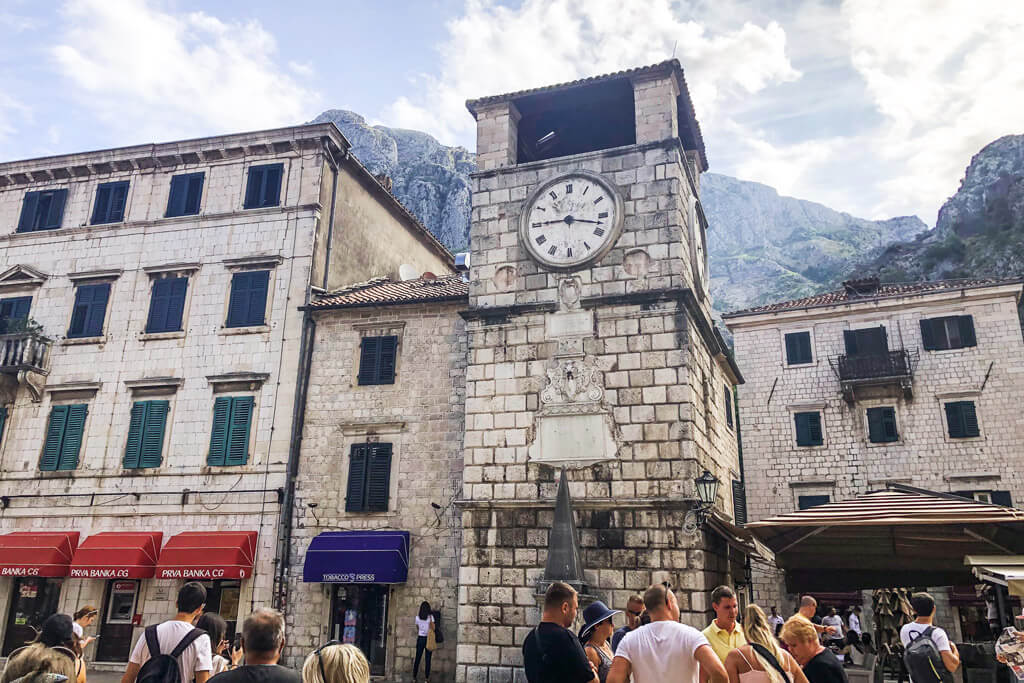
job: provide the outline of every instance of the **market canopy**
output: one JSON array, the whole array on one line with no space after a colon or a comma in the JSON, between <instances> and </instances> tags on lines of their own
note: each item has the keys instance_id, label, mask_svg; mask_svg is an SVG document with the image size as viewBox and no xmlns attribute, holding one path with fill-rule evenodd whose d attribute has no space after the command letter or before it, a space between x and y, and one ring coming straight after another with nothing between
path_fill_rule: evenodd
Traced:
<instances>
[{"instance_id":1,"label":"market canopy","mask_svg":"<svg viewBox=\"0 0 1024 683\"><path fill-rule=\"evenodd\" d=\"M965 563L979 579L999 585L1006 586L1010 594L1019 597L1024 597L1024 555L971 555L964 558Z\"/></svg>"},{"instance_id":2,"label":"market canopy","mask_svg":"<svg viewBox=\"0 0 1024 683\"><path fill-rule=\"evenodd\" d=\"M179 533L168 540L160 554L156 567L155 578L174 578L190 580L244 579L252 577L258 535L257 531L193 531Z\"/></svg>"},{"instance_id":3,"label":"market canopy","mask_svg":"<svg viewBox=\"0 0 1024 683\"><path fill-rule=\"evenodd\" d=\"M305 555L303 577L303 582L338 583L404 583L408 578L410 535L408 531L392 530L364 531L346 531L324 532L313 538Z\"/></svg>"},{"instance_id":4,"label":"market canopy","mask_svg":"<svg viewBox=\"0 0 1024 683\"><path fill-rule=\"evenodd\" d=\"M69 573L69 566L79 541L79 532L31 532L13 532L0 536L0 576L12 576L67 577Z\"/></svg>"},{"instance_id":5,"label":"market canopy","mask_svg":"<svg viewBox=\"0 0 1024 683\"><path fill-rule=\"evenodd\" d=\"M70 576L85 578L153 578L155 571L155 567L162 540L162 532L102 532L87 537L76 550L70 568Z\"/></svg>"},{"instance_id":6,"label":"market canopy","mask_svg":"<svg viewBox=\"0 0 1024 683\"><path fill-rule=\"evenodd\" d=\"M775 552L776 564L786 570L787 589L793 592L833 591L908 586L940 586L972 583L976 580L964 558L968 555L1007 555L1024 554L1024 511L902 485L893 484L886 490L868 493L849 500L825 504L750 523L745 527Z\"/></svg>"}]
</instances>

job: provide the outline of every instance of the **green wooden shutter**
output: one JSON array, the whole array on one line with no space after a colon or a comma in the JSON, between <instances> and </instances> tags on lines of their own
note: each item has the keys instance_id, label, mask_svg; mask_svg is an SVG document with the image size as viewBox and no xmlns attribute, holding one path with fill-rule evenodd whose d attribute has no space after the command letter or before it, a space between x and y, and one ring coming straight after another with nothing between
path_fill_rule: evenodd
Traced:
<instances>
[{"instance_id":1,"label":"green wooden shutter","mask_svg":"<svg viewBox=\"0 0 1024 683\"><path fill-rule=\"evenodd\" d=\"M922 345L925 350L935 350L938 348L936 343L933 320L929 319L920 319L920 325L922 337Z\"/></svg>"},{"instance_id":2,"label":"green wooden shutter","mask_svg":"<svg viewBox=\"0 0 1024 683\"><path fill-rule=\"evenodd\" d=\"M970 401L964 401L960 403L965 437L976 437L980 435L980 430L976 412L976 408L974 403Z\"/></svg>"},{"instance_id":3,"label":"green wooden shutter","mask_svg":"<svg viewBox=\"0 0 1024 683\"><path fill-rule=\"evenodd\" d=\"M8 410L7 406L0 406L0 438L2 438L8 415Z\"/></svg>"},{"instance_id":4,"label":"green wooden shutter","mask_svg":"<svg viewBox=\"0 0 1024 683\"><path fill-rule=\"evenodd\" d=\"M113 188L113 184L100 184L97 190L91 224L98 224L108 222L108 216L110 211L111 199Z\"/></svg>"},{"instance_id":5,"label":"green wooden shutter","mask_svg":"<svg viewBox=\"0 0 1024 683\"><path fill-rule=\"evenodd\" d=\"M251 424L254 402L253 396L231 398L231 412L225 465L234 466L246 464L247 460Z\"/></svg>"},{"instance_id":6,"label":"green wooden shutter","mask_svg":"<svg viewBox=\"0 0 1024 683\"><path fill-rule=\"evenodd\" d=\"M25 194L22 210L17 229L17 232L27 232L35 230L36 226L35 220L36 216L39 197L41 193L37 191L32 191Z\"/></svg>"},{"instance_id":7,"label":"green wooden shutter","mask_svg":"<svg viewBox=\"0 0 1024 683\"><path fill-rule=\"evenodd\" d=\"M53 191L50 205L46 218L45 227L49 229L59 228L62 223L64 208L67 195L67 188Z\"/></svg>"},{"instance_id":8,"label":"green wooden shutter","mask_svg":"<svg viewBox=\"0 0 1024 683\"><path fill-rule=\"evenodd\" d=\"M898 441L899 437L896 422L895 408L882 408L882 421L883 433L887 442L893 442Z\"/></svg>"},{"instance_id":9,"label":"green wooden shutter","mask_svg":"<svg viewBox=\"0 0 1024 683\"><path fill-rule=\"evenodd\" d=\"M817 412L808 413L808 433L810 440L810 445L818 446L823 444L823 436L821 420L821 415Z\"/></svg>"},{"instance_id":10,"label":"green wooden shutter","mask_svg":"<svg viewBox=\"0 0 1024 683\"><path fill-rule=\"evenodd\" d=\"M788 366L800 363L799 356L799 352L797 340L798 335L794 333L785 334L785 342L787 362Z\"/></svg>"},{"instance_id":11,"label":"green wooden shutter","mask_svg":"<svg viewBox=\"0 0 1024 683\"><path fill-rule=\"evenodd\" d=\"M146 401L146 412L144 428L142 432L139 463L138 467L147 468L159 467L162 462L162 451L167 417L169 410L169 401Z\"/></svg>"},{"instance_id":12,"label":"green wooden shutter","mask_svg":"<svg viewBox=\"0 0 1024 683\"><path fill-rule=\"evenodd\" d=\"M123 462L123 467L131 469L140 467L142 444L143 431L146 419L146 402L134 402L131 409L128 434Z\"/></svg>"},{"instance_id":13,"label":"green wooden shutter","mask_svg":"<svg viewBox=\"0 0 1024 683\"><path fill-rule=\"evenodd\" d=\"M366 479L368 455L368 444L353 444L351 448L345 508L347 512L359 512L364 511L366 502Z\"/></svg>"},{"instance_id":14,"label":"green wooden shutter","mask_svg":"<svg viewBox=\"0 0 1024 683\"><path fill-rule=\"evenodd\" d=\"M945 410L947 418L948 434L950 438L963 438L966 436L964 426L964 422L959 402L945 403Z\"/></svg>"},{"instance_id":15,"label":"green wooden shutter","mask_svg":"<svg viewBox=\"0 0 1024 683\"><path fill-rule=\"evenodd\" d=\"M868 408L867 415L869 434L869 442L876 443L884 442L885 438L883 420L883 409L879 408Z\"/></svg>"},{"instance_id":16,"label":"green wooden shutter","mask_svg":"<svg viewBox=\"0 0 1024 683\"><path fill-rule=\"evenodd\" d=\"M970 315L958 316L958 321L961 344L962 347L974 347L977 345L975 329L973 321L973 316Z\"/></svg>"},{"instance_id":17,"label":"green wooden shutter","mask_svg":"<svg viewBox=\"0 0 1024 683\"><path fill-rule=\"evenodd\" d=\"M810 445L810 439L808 431L808 427L806 413L798 413L794 415L796 431L797 443L798 446L805 446Z\"/></svg>"},{"instance_id":18,"label":"green wooden shutter","mask_svg":"<svg viewBox=\"0 0 1024 683\"><path fill-rule=\"evenodd\" d=\"M232 400L228 397L220 397L215 400L212 425L210 447L206 464L213 466L221 466L225 464L228 447L229 418L230 418Z\"/></svg>"},{"instance_id":19,"label":"green wooden shutter","mask_svg":"<svg viewBox=\"0 0 1024 683\"><path fill-rule=\"evenodd\" d=\"M364 385L377 384L376 380L379 375L379 357L380 337L364 337L361 342L361 346L360 363L358 375L358 385Z\"/></svg>"},{"instance_id":20,"label":"green wooden shutter","mask_svg":"<svg viewBox=\"0 0 1024 683\"><path fill-rule=\"evenodd\" d=\"M844 342L846 354L850 356L858 355L858 340L856 332L853 330L844 330Z\"/></svg>"},{"instance_id":21,"label":"green wooden shutter","mask_svg":"<svg viewBox=\"0 0 1024 683\"><path fill-rule=\"evenodd\" d=\"M734 513L734 522L739 525L747 524L747 511L745 497L745 488L743 482L738 480L732 480L732 486Z\"/></svg>"},{"instance_id":22,"label":"green wooden shutter","mask_svg":"<svg viewBox=\"0 0 1024 683\"><path fill-rule=\"evenodd\" d=\"M733 427L733 415L732 396L729 386L724 386L724 400L726 419L727 424L730 428Z\"/></svg>"},{"instance_id":23,"label":"green wooden shutter","mask_svg":"<svg viewBox=\"0 0 1024 683\"><path fill-rule=\"evenodd\" d=\"M264 181L264 173L265 167L257 166L251 166L248 173L244 208L257 208L261 197Z\"/></svg>"},{"instance_id":24,"label":"green wooden shutter","mask_svg":"<svg viewBox=\"0 0 1024 683\"><path fill-rule=\"evenodd\" d=\"M998 491L994 490L989 492L993 504L1009 507L1013 506L1011 494L1009 491Z\"/></svg>"},{"instance_id":25,"label":"green wooden shutter","mask_svg":"<svg viewBox=\"0 0 1024 683\"><path fill-rule=\"evenodd\" d=\"M392 444L388 443L371 444L367 478L366 509L370 511L388 511L392 448Z\"/></svg>"},{"instance_id":26,"label":"green wooden shutter","mask_svg":"<svg viewBox=\"0 0 1024 683\"><path fill-rule=\"evenodd\" d=\"M61 447L59 470L73 470L77 468L84 435L84 430L87 414L87 405L83 404L69 405L67 422Z\"/></svg>"},{"instance_id":27,"label":"green wooden shutter","mask_svg":"<svg viewBox=\"0 0 1024 683\"><path fill-rule=\"evenodd\" d=\"M48 424L43 453L40 463L40 470L47 471L56 471L60 463L61 446L64 436L68 413L70 406L59 405L52 408Z\"/></svg>"},{"instance_id":28,"label":"green wooden shutter","mask_svg":"<svg viewBox=\"0 0 1024 683\"><path fill-rule=\"evenodd\" d=\"M397 346L398 336L385 336L380 338L379 349L379 356L378 369L379 373L377 381L378 384L394 384L396 362Z\"/></svg>"}]
</instances>

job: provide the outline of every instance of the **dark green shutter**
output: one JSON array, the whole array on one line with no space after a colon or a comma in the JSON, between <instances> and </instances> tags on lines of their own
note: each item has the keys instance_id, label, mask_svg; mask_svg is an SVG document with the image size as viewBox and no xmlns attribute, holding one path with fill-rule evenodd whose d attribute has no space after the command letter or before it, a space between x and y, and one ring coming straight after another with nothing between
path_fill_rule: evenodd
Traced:
<instances>
[{"instance_id":1,"label":"dark green shutter","mask_svg":"<svg viewBox=\"0 0 1024 683\"><path fill-rule=\"evenodd\" d=\"M60 463L61 447L63 440L70 406L64 405L53 406L50 414L42 457L40 463L40 470L47 471L54 471L58 469Z\"/></svg>"},{"instance_id":2,"label":"dark green shutter","mask_svg":"<svg viewBox=\"0 0 1024 683\"><path fill-rule=\"evenodd\" d=\"M947 418L948 433L951 438L963 438L966 436L964 426L964 421L959 402L945 403L945 410Z\"/></svg>"},{"instance_id":3,"label":"dark green shutter","mask_svg":"<svg viewBox=\"0 0 1024 683\"><path fill-rule=\"evenodd\" d=\"M370 445L370 453L367 480L366 510L373 512L388 511L388 506L392 449L391 443L379 443Z\"/></svg>"},{"instance_id":4,"label":"dark green shutter","mask_svg":"<svg viewBox=\"0 0 1024 683\"><path fill-rule=\"evenodd\" d=\"M379 355L380 337L364 337L361 341L361 348L360 363L358 375L358 384L362 385L377 384L376 380L379 375L378 362L379 364Z\"/></svg>"},{"instance_id":5,"label":"dark green shutter","mask_svg":"<svg viewBox=\"0 0 1024 683\"><path fill-rule=\"evenodd\" d=\"M36 226L36 216L38 203L40 192L36 191L26 192L17 230L19 232L26 232L33 231Z\"/></svg>"},{"instance_id":6,"label":"dark green shutter","mask_svg":"<svg viewBox=\"0 0 1024 683\"><path fill-rule=\"evenodd\" d=\"M921 319L920 324L923 348L926 350L935 350L938 348L936 343L933 319Z\"/></svg>"},{"instance_id":7,"label":"dark green shutter","mask_svg":"<svg viewBox=\"0 0 1024 683\"><path fill-rule=\"evenodd\" d=\"M84 428L87 415L87 405L79 404L69 406L66 426L61 450L59 470L72 470L77 468L84 435Z\"/></svg>"},{"instance_id":8,"label":"dark green shutter","mask_svg":"<svg viewBox=\"0 0 1024 683\"><path fill-rule=\"evenodd\" d=\"M975 329L973 321L973 316L968 315L958 316L958 321L961 345L963 347L974 347L977 345Z\"/></svg>"},{"instance_id":9,"label":"dark green shutter","mask_svg":"<svg viewBox=\"0 0 1024 683\"><path fill-rule=\"evenodd\" d=\"M815 412L813 413L808 413L808 433L811 441L811 445L823 445L823 436L820 413Z\"/></svg>"},{"instance_id":10,"label":"dark green shutter","mask_svg":"<svg viewBox=\"0 0 1024 683\"><path fill-rule=\"evenodd\" d=\"M93 215L91 224L107 223L111 205L111 196L113 188L111 184L100 184L97 189Z\"/></svg>"},{"instance_id":11,"label":"dark green shutter","mask_svg":"<svg viewBox=\"0 0 1024 683\"><path fill-rule=\"evenodd\" d=\"M261 205L265 207L272 206L278 206L280 203L280 193L282 181L283 166L279 164L267 168L265 175L265 183Z\"/></svg>"},{"instance_id":12,"label":"dark green shutter","mask_svg":"<svg viewBox=\"0 0 1024 683\"><path fill-rule=\"evenodd\" d=\"M227 327L239 327L245 325L246 315L248 307L250 272L238 272L233 274L230 289L228 313L226 324Z\"/></svg>"},{"instance_id":13,"label":"dark green shutter","mask_svg":"<svg viewBox=\"0 0 1024 683\"><path fill-rule=\"evenodd\" d=\"M369 456L368 457L368 444L353 444L351 448L346 499L346 512L360 512L365 510L366 486L366 475Z\"/></svg>"},{"instance_id":14,"label":"dark green shutter","mask_svg":"<svg viewBox=\"0 0 1024 683\"><path fill-rule=\"evenodd\" d=\"M112 190L111 197L111 204L108 219L111 222L120 222L124 220L129 182L125 182L117 183Z\"/></svg>"},{"instance_id":15,"label":"dark green shutter","mask_svg":"<svg viewBox=\"0 0 1024 683\"><path fill-rule=\"evenodd\" d=\"M236 397L231 399L231 413L226 457L225 464L229 466L245 465L247 461L250 432L254 401L252 396Z\"/></svg>"},{"instance_id":16,"label":"dark green shutter","mask_svg":"<svg viewBox=\"0 0 1024 683\"><path fill-rule=\"evenodd\" d=\"M979 423L977 418L975 404L969 401L964 401L960 403L964 429L964 437L976 437L980 435Z\"/></svg>"},{"instance_id":17,"label":"dark green shutter","mask_svg":"<svg viewBox=\"0 0 1024 683\"><path fill-rule=\"evenodd\" d=\"M236 272L232 278L231 289L229 299L228 317L226 323L227 327L255 326L264 324L269 280L269 271Z\"/></svg>"},{"instance_id":18,"label":"dark green shutter","mask_svg":"<svg viewBox=\"0 0 1024 683\"><path fill-rule=\"evenodd\" d=\"M0 438L2 438L8 415L8 406L0 406Z\"/></svg>"},{"instance_id":19,"label":"dark green shutter","mask_svg":"<svg viewBox=\"0 0 1024 683\"><path fill-rule=\"evenodd\" d=\"M732 395L729 386L724 386L724 400L726 419L727 424L730 428L733 427Z\"/></svg>"},{"instance_id":20,"label":"dark green shutter","mask_svg":"<svg viewBox=\"0 0 1024 683\"><path fill-rule=\"evenodd\" d=\"M263 325L265 321L266 307L270 271L254 271L250 272L249 287L248 308L246 313L247 325Z\"/></svg>"},{"instance_id":21,"label":"dark green shutter","mask_svg":"<svg viewBox=\"0 0 1024 683\"><path fill-rule=\"evenodd\" d=\"M165 217L175 217L185 215L185 209L188 180L188 176L180 175L171 177L170 189L167 208L165 212Z\"/></svg>"},{"instance_id":22,"label":"dark green shutter","mask_svg":"<svg viewBox=\"0 0 1024 683\"><path fill-rule=\"evenodd\" d=\"M797 353L796 334L786 334L784 338L785 342L787 363L789 365L797 364Z\"/></svg>"},{"instance_id":23,"label":"dark green shutter","mask_svg":"<svg viewBox=\"0 0 1024 683\"><path fill-rule=\"evenodd\" d=\"M128 434L123 462L123 467L131 469L140 467L142 446L143 432L146 420L146 402L134 402L131 409Z\"/></svg>"},{"instance_id":24,"label":"dark green shutter","mask_svg":"<svg viewBox=\"0 0 1024 683\"><path fill-rule=\"evenodd\" d=\"M397 347L398 336L386 336L380 338L379 351L379 369L378 384L394 384Z\"/></svg>"},{"instance_id":25,"label":"dark green shutter","mask_svg":"<svg viewBox=\"0 0 1024 683\"><path fill-rule=\"evenodd\" d=\"M882 419L883 432L887 442L894 442L899 439L896 421L895 408L882 408Z\"/></svg>"},{"instance_id":26,"label":"dark green shutter","mask_svg":"<svg viewBox=\"0 0 1024 683\"><path fill-rule=\"evenodd\" d=\"M745 497L745 489L742 481L736 480L732 480L732 487L734 510L734 522L738 525L746 524L747 520L747 511Z\"/></svg>"},{"instance_id":27,"label":"dark green shutter","mask_svg":"<svg viewBox=\"0 0 1024 683\"><path fill-rule=\"evenodd\" d=\"M215 400L213 415L213 423L211 433L211 438L207 464L213 466L221 466L225 464L228 444L229 422L231 410L231 397L220 397Z\"/></svg>"},{"instance_id":28,"label":"dark green shutter","mask_svg":"<svg viewBox=\"0 0 1024 683\"><path fill-rule=\"evenodd\" d=\"M830 503L830 496L826 495L804 495L802 496L798 496L798 509L802 510Z\"/></svg>"},{"instance_id":29,"label":"dark green shutter","mask_svg":"<svg viewBox=\"0 0 1024 683\"><path fill-rule=\"evenodd\" d=\"M848 356L858 355L858 341L856 331L852 330L844 330L844 341L846 353Z\"/></svg>"},{"instance_id":30,"label":"dark green shutter","mask_svg":"<svg viewBox=\"0 0 1024 683\"><path fill-rule=\"evenodd\" d=\"M254 166L249 169L248 174L244 208L255 208L259 206L259 202L264 180L264 173L265 167L258 166Z\"/></svg>"},{"instance_id":31,"label":"dark green shutter","mask_svg":"<svg viewBox=\"0 0 1024 683\"><path fill-rule=\"evenodd\" d=\"M152 468L159 467L162 462L162 449L166 425L166 420L169 410L169 401L146 401L146 410L145 423L142 434L139 467L144 468Z\"/></svg>"},{"instance_id":32,"label":"dark green shutter","mask_svg":"<svg viewBox=\"0 0 1024 683\"><path fill-rule=\"evenodd\" d=\"M58 228L61 226L64 209L67 193L66 189L52 191L52 197L45 223L45 227L49 229Z\"/></svg>"},{"instance_id":33,"label":"dark green shutter","mask_svg":"<svg viewBox=\"0 0 1024 683\"><path fill-rule=\"evenodd\" d=\"M806 413L797 413L794 417L795 421L797 442L797 446L808 446L810 441L806 416Z\"/></svg>"},{"instance_id":34,"label":"dark green shutter","mask_svg":"<svg viewBox=\"0 0 1024 683\"><path fill-rule=\"evenodd\" d=\"M185 203L183 215L195 215L199 213L205 173L195 173L188 176L187 189L185 196Z\"/></svg>"},{"instance_id":35,"label":"dark green shutter","mask_svg":"<svg viewBox=\"0 0 1024 683\"><path fill-rule=\"evenodd\" d=\"M869 433L869 441L873 443L885 442L882 408L871 408L867 410L867 414Z\"/></svg>"},{"instance_id":36,"label":"dark green shutter","mask_svg":"<svg viewBox=\"0 0 1024 683\"><path fill-rule=\"evenodd\" d=\"M990 495L992 503L1000 506L1011 507L1013 506L1011 494L1009 491L998 491L994 490L990 491Z\"/></svg>"}]
</instances>

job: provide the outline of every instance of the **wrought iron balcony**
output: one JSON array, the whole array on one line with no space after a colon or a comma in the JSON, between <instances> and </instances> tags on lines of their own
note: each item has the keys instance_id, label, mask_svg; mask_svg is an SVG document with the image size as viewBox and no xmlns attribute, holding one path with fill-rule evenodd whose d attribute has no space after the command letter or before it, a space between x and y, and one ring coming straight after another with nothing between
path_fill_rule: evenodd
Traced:
<instances>
[{"instance_id":1,"label":"wrought iron balcony","mask_svg":"<svg viewBox=\"0 0 1024 683\"><path fill-rule=\"evenodd\" d=\"M857 354L845 354L829 358L830 366L840 382L842 392L847 401L852 402L856 399L855 393L858 387L891 385L899 387L907 399L912 398L913 376L919 357L918 352L903 349Z\"/></svg>"}]
</instances>

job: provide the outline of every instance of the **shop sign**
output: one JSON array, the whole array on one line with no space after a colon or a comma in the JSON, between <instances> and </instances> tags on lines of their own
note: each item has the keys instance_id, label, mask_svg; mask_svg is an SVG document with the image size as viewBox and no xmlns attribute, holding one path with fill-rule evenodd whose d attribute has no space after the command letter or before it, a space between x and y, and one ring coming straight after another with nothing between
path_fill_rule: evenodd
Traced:
<instances>
[{"instance_id":1,"label":"shop sign","mask_svg":"<svg viewBox=\"0 0 1024 683\"><path fill-rule=\"evenodd\" d=\"M38 586L35 584L22 584L20 588L20 598L36 598L38 594Z\"/></svg>"},{"instance_id":2,"label":"shop sign","mask_svg":"<svg viewBox=\"0 0 1024 683\"><path fill-rule=\"evenodd\" d=\"M112 591L134 593L136 585L133 581L123 581L121 582L115 582L112 587Z\"/></svg>"},{"instance_id":3,"label":"shop sign","mask_svg":"<svg viewBox=\"0 0 1024 683\"><path fill-rule=\"evenodd\" d=\"M0 569L0 576L10 576L14 577L29 576L40 576L40 568L36 567L14 567L6 566L1 568Z\"/></svg>"},{"instance_id":4,"label":"shop sign","mask_svg":"<svg viewBox=\"0 0 1024 683\"><path fill-rule=\"evenodd\" d=\"M123 568L79 568L71 567L69 576L77 578L100 578L105 579L130 578L130 570Z\"/></svg>"},{"instance_id":5,"label":"shop sign","mask_svg":"<svg viewBox=\"0 0 1024 683\"><path fill-rule=\"evenodd\" d=\"M364 573L323 573L322 583L376 583L376 574Z\"/></svg>"},{"instance_id":6,"label":"shop sign","mask_svg":"<svg viewBox=\"0 0 1024 683\"><path fill-rule=\"evenodd\" d=\"M176 579L212 579L235 578L227 574L225 569L207 568L163 568L157 570L157 578ZM246 571L242 569L237 572L240 579L246 578Z\"/></svg>"}]
</instances>

